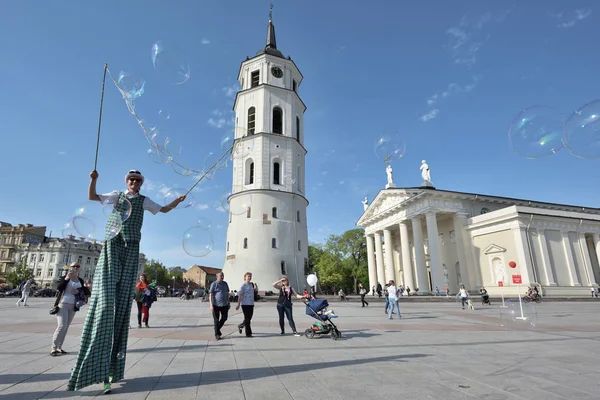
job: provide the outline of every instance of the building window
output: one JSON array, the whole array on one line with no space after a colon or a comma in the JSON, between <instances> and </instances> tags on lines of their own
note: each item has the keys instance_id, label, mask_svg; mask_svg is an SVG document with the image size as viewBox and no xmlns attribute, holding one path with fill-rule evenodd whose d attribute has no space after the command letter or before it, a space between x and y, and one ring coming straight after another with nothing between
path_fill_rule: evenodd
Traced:
<instances>
[{"instance_id":1,"label":"building window","mask_svg":"<svg viewBox=\"0 0 600 400\"><path fill-rule=\"evenodd\" d=\"M301 170L300 166L297 166L296 179L297 188L299 192L302 192L302 183L301 178L302 178L301 174Z\"/></svg>"},{"instance_id":2,"label":"building window","mask_svg":"<svg viewBox=\"0 0 600 400\"><path fill-rule=\"evenodd\" d=\"M3 259L7 258L6 257L6 253L7 255L6 251L2 251L1 254L0 258Z\"/></svg>"},{"instance_id":3,"label":"building window","mask_svg":"<svg viewBox=\"0 0 600 400\"><path fill-rule=\"evenodd\" d=\"M48 277L52 277L53 275L53 269L48 269L47 274Z\"/></svg>"},{"instance_id":4,"label":"building window","mask_svg":"<svg viewBox=\"0 0 600 400\"><path fill-rule=\"evenodd\" d=\"M301 242L302 241L298 240L298 251L301 251Z\"/></svg>"},{"instance_id":5,"label":"building window","mask_svg":"<svg viewBox=\"0 0 600 400\"><path fill-rule=\"evenodd\" d=\"M226 246L226 250L229 251L229 242L227 242Z\"/></svg>"},{"instance_id":6,"label":"building window","mask_svg":"<svg viewBox=\"0 0 600 400\"><path fill-rule=\"evenodd\" d=\"M94 258L94 265L97 265L98 259L99 258Z\"/></svg>"},{"instance_id":7,"label":"building window","mask_svg":"<svg viewBox=\"0 0 600 400\"><path fill-rule=\"evenodd\" d=\"M285 262L286 261L281 261L281 271L282 275L286 275Z\"/></svg>"},{"instance_id":8,"label":"building window","mask_svg":"<svg viewBox=\"0 0 600 400\"><path fill-rule=\"evenodd\" d=\"M278 218L278 212L277 207L273 207L272 210L272 218Z\"/></svg>"},{"instance_id":9,"label":"building window","mask_svg":"<svg viewBox=\"0 0 600 400\"><path fill-rule=\"evenodd\" d=\"M277 248L277 242L276 238L272 238L272 248Z\"/></svg>"},{"instance_id":10,"label":"building window","mask_svg":"<svg viewBox=\"0 0 600 400\"><path fill-rule=\"evenodd\" d=\"M280 163L278 162L274 162L273 167L273 184L279 185L280 183Z\"/></svg>"},{"instance_id":11,"label":"building window","mask_svg":"<svg viewBox=\"0 0 600 400\"><path fill-rule=\"evenodd\" d=\"M229 216L229 223L233 222L232 221L232 214L230 211Z\"/></svg>"},{"instance_id":12,"label":"building window","mask_svg":"<svg viewBox=\"0 0 600 400\"><path fill-rule=\"evenodd\" d=\"M247 214L247 218L251 218L251 207L248 207L247 209L246 216Z\"/></svg>"},{"instance_id":13,"label":"building window","mask_svg":"<svg viewBox=\"0 0 600 400\"><path fill-rule=\"evenodd\" d=\"M91 263L91 257L87 257L86 262L87 265L90 265Z\"/></svg>"},{"instance_id":14,"label":"building window","mask_svg":"<svg viewBox=\"0 0 600 400\"><path fill-rule=\"evenodd\" d=\"M253 160L250 158L245 161L245 184L247 185L254 184L254 164Z\"/></svg>"},{"instance_id":15,"label":"building window","mask_svg":"<svg viewBox=\"0 0 600 400\"><path fill-rule=\"evenodd\" d=\"M40 277L42 273L42 269L38 269L36 272L36 277Z\"/></svg>"},{"instance_id":16,"label":"building window","mask_svg":"<svg viewBox=\"0 0 600 400\"><path fill-rule=\"evenodd\" d=\"M50 262L53 263L56 261L56 254L52 254L51 257Z\"/></svg>"},{"instance_id":17,"label":"building window","mask_svg":"<svg viewBox=\"0 0 600 400\"><path fill-rule=\"evenodd\" d=\"M281 134L283 133L282 129L283 119L283 112L281 108L276 106L273 110L272 119L272 133L277 134Z\"/></svg>"},{"instance_id":18,"label":"building window","mask_svg":"<svg viewBox=\"0 0 600 400\"><path fill-rule=\"evenodd\" d=\"M299 117L296 117L296 139L299 143L300 141L300 121Z\"/></svg>"},{"instance_id":19,"label":"building window","mask_svg":"<svg viewBox=\"0 0 600 400\"><path fill-rule=\"evenodd\" d=\"M300 222L300 212L298 209L297 214L297 222Z\"/></svg>"},{"instance_id":20,"label":"building window","mask_svg":"<svg viewBox=\"0 0 600 400\"><path fill-rule=\"evenodd\" d=\"M310 273L309 265L308 260L308 258L304 258L304 275L309 275Z\"/></svg>"},{"instance_id":21,"label":"building window","mask_svg":"<svg viewBox=\"0 0 600 400\"><path fill-rule=\"evenodd\" d=\"M44 262L45 257L44 254L40 254L39 262L41 263Z\"/></svg>"},{"instance_id":22,"label":"building window","mask_svg":"<svg viewBox=\"0 0 600 400\"><path fill-rule=\"evenodd\" d=\"M255 107L250 107L248 110L248 127L247 125L248 134L254 134L255 132L256 111Z\"/></svg>"},{"instance_id":23,"label":"building window","mask_svg":"<svg viewBox=\"0 0 600 400\"><path fill-rule=\"evenodd\" d=\"M297 83L294 79L293 81L293 91L296 92L297 90Z\"/></svg>"},{"instance_id":24,"label":"building window","mask_svg":"<svg viewBox=\"0 0 600 400\"><path fill-rule=\"evenodd\" d=\"M251 72L251 88L256 87L259 85L260 77L260 71L258 70Z\"/></svg>"},{"instance_id":25,"label":"building window","mask_svg":"<svg viewBox=\"0 0 600 400\"><path fill-rule=\"evenodd\" d=\"M248 248L248 239L246 238L244 238L243 244L243 248L246 249Z\"/></svg>"},{"instance_id":26,"label":"building window","mask_svg":"<svg viewBox=\"0 0 600 400\"><path fill-rule=\"evenodd\" d=\"M83 257L84 256L78 256L78 258L77 262L80 264L82 263Z\"/></svg>"},{"instance_id":27,"label":"building window","mask_svg":"<svg viewBox=\"0 0 600 400\"><path fill-rule=\"evenodd\" d=\"M34 254L31 255L31 260L29 261L34 262L36 261L36 255Z\"/></svg>"}]
</instances>

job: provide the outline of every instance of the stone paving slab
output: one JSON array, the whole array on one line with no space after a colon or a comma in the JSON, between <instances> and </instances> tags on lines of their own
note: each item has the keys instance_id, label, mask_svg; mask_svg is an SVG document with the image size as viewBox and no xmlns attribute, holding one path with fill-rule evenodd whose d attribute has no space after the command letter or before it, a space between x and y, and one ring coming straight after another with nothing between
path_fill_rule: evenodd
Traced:
<instances>
[{"instance_id":1,"label":"stone paving slab","mask_svg":"<svg viewBox=\"0 0 600 400\"><path fill-rule=\"evenodd\" d=\"M248 338L238 333L235 325L243 320L241 312L232 309L224 330L225 340L215 341L208 304L198 300L160 299L151 309L150 328L138 329L134 311L129 338L125 379L113 385L113 393L108 397L119 399L381 399L390 397L412 399L600 399L600 322L598 318L599 302L545 302L535 306L537 321L535 326L501 318L498 306L477 306L473 311L465 310L453 299L443 302L401 302L402 319L388 319L380 302L364 308L355 302L331 303L339 317L335 322L343 334L342 339L293 337L286 322L286 336L279 335L278 316L273 302L257 303L253 321L254 338ZM22 399L103 398L99 384L74 393L66 391L66 383L74 363L86 309L77 313L63 347L71 354L58 357L49 357L52 336L57 320L48 314L52 299L31 299L28 308L15 306L16 299L0 298L0 399ZM298 301L294 307L294 316L299 332L312 325L313 320L304 314L304 306Z\"/></svg>"}]
</instances>

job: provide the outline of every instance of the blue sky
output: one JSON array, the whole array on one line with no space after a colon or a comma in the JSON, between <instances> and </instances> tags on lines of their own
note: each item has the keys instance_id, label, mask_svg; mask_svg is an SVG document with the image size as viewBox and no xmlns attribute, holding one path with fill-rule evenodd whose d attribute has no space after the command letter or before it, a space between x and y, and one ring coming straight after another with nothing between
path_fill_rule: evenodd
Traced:
<instances>
[{"instance_id":1,"label":"blue sky","mask_svg":"<svg viewBox=\"0 0 600 400\"><path fill-rule=\"evenodd\" d=\"M534 1L527 4L483 1L460 2L432 1L417 2L357 1L304 2L275 1L274 18L279 50L293 58L305 77L299 92L308 109L305 115L309 239L315 243L352 228L362 212L361 199L367 194L371 200L386 183L385 165L376 158L372 148L379 135L392 130L401 131L408 143L405 157L393 165L396 186L420 186L420 160L427 159L435 186L441 189L489 194L596 207L599 192L594 169L600 161L579 159L563 151L551 157L532 160L521 158L509 150L507 137L509 122L524 107L548 103L567 115L578 107L600 97L597 67L600 63L596 38L600 36L597 11L591 1ZM208 153L220 150L219 139L233 117L232 106L240 62L264 46L268 16L268 1L13 2L3 7L0 26L3 44L0 108L1 165L0 221L46 225L56 236L79 204L85 201L90 172L93 167L102 70L105 62L114 74L124 69L146 79L146 93L137 101L137 110L146 121L160 123L159 109L170 113L169 130L183 148L179 163L200 170ZM227 216L219 208L219 199L231 184L231 168L198 185L195 207L155 216L146 214L141 251L169 266L200 264L219 267L223 264ZM173 172L169 166L152 163L146 154L148 144L113 84L107 81L98 165L100 193L123 188L123 176L131 167L141 170L148 180L142 192L159 202L165 187L189 188L194 182ZM186 53L192 78L184 85L167 84L153 68L149 50L158 39L174 42ZM181 247L182 233L200 217L210 219L216 248L204 258L188 257Z\"/></svg>"}]
</instances>

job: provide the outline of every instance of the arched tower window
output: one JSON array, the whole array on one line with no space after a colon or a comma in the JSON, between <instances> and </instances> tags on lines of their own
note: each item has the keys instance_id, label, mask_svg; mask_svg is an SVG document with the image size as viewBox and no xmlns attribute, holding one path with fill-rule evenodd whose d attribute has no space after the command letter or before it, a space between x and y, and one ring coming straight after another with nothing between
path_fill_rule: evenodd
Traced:
<instances>
[{"instance_id":1,"label":"arched tower window","mask_svg":"<svg viewBox=\"0 0 600 400\"><path fill-rule=\"evenodd\" d=\"M278 212L277 207L273 207L272 210L272 218L278 218Z\"/></svg>"},{"instance_id":2,"label":"arched tower window","mask_svg":"<svg viewBox=\"0 0 600 400\"><path fill-rule=\"evenodd\" d=\"M285 275L286 274L285 261L281 261L281 271L282 275Z\"/></svg>"},{"instance_id":3,"label":"arched tower window","mask_svg":"<svg viewBox=\"0 0 600 400\"><path fill-rule=\"evenodd\" d=\"M297 115L296 120L296 139L299 143L300 141L300 119Z\"/></svg>"},{"instance_id":4,"label":"arched tower window","mask_svg":"<svg viewBox=\"0 0 600 400\"><path fill-rule=\"evenodd\" d=\"M245 161L245 176L244 180L246 185L249 185L254 183L254 164L253 159L249 158Z\"/></svg>"},{"instance_id":5,"label":"arched tower window","mask_svg":"<svg viewBox=\"0 0 600 400\"><path fill-rule=\"evenodd\" d=\"M299 166L297 166L296 181L297 187L299 192L302 192L302 184L301 167Z\"/></svg>"},{"instance_id":6,"label":"arched tower window","mask_svg":"<svg viewBox=\"0 0 600 400\"><path fill-rule=\"evenodd\" d=\"M255 107L250 107L248 110L248 127L247 125L248 134L254 134L255 132L256 111Z\"/></svg>"},{"instance_id":7,"label":"arched tower window","mask_svg":"<svg viewBox=\"0 0 600 400\"><path fill-rule=\"evenodd\" d=\"M273 165L273 184L279 185L280 183L280 163L279 161L275 161Z\"/></svg>"},{"instance_id":8,"label":"arched tower window","mask_svg":"<svg viewBox=\"0 0 600 400\"><path fill-rule=\"evenodd\" d=\"M248 248L248 239L246 238L244 238L243 244L243 248L246 249Z\"/></svg>"},{"instance_id":9,"label":"arched tower window","mask_svg":"<svg viewBox=\"0 0 600 400\"><path fill-rule=\"evenodd\" d=\"M277 242L276 238L272 238L272 248L277 248Z\"/></svg>"},{"instance_id":10,"label":"arched tower window","mask_svg":"<svg viewBox=\"0 0 600 400\"><path fill-rule=\"evenodd\" d=\"M283 134L283 112L281 108L276 106L273 110L272 115L272 133L277 134Z\"/></svg>"}]
</instances>

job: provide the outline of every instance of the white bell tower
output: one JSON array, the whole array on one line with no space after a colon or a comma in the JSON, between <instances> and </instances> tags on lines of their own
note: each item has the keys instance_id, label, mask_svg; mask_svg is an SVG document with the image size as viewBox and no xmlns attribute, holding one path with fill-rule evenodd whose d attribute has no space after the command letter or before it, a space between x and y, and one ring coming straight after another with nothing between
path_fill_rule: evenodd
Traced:
<instances>
[{"instance_id":1,"label":"white bell tower","mask_svg":"<svg viewBox=\"0 0 600 400\"><path fill-rule=\"evenodd\" d=\"M237 93L234 105L236 124L236 139L240 139L233 156L233 184L232 193L228 200L230 212L226 246L226 258L223 269L231 290L237 290L246 272L251 272L260 292L273 290L271 284L285 274L294 288L300 293L306 286L306 276L308 272L308 239L306 213L308 202L305 196L305 158L303 117L306 107L300 98L298 92L303 76L290 56L286 58L276 47L275 30L270 12L266 44L255 56L242 62L238 78L242 89Z\"/></svg>"}]
</instances>

